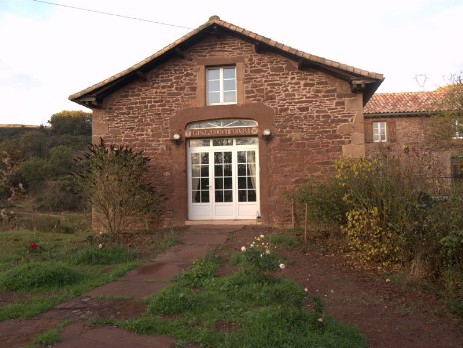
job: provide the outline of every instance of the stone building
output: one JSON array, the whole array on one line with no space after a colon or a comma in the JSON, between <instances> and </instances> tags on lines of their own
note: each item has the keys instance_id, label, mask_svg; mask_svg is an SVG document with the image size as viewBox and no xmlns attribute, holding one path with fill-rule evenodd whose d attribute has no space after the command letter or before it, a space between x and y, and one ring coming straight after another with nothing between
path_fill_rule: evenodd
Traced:
<instances>
[{"instance_id":1,"label":"stone building","mask_svg":"<svg viewBox=\"0 0 463 348\"><path fill-rule=\"evenodd\" d=\"M163 225L180 225L189 220L254 220L259 216L264 224L279 226L288 224L291 219L291 207L284 195L308 176L309 171L315 175L321 175L332 169L333 161L341 156L361 157L365 155L363 108L383 80L383 76L303 52L231 24L212 17L208 22L139 63L70 97L72 101L93 109L93 142L103 138L107 144L127 145L151 158L150 179L164 199Z\"/></svg>"},{"instance_id":2,"label":"stone building","mask_svg":"<svg viewBox=\"0 0 463 348\"><path fill-rule=\"evenodd\" d=\"M435 126L431 117L433 112L442 111L444 96L444 90L440 89L435 91L425 92L377 93L369 100L364 109L365 143L365 156L387 159L396 159L400 161L402 167L417 176L438 182L437 188L448 187L453 180L463 178L463 162L460 156L463 139L463 133L449 125L449 139L443 143L442 139L436 139Z\"/></svg>"}]
</instances>

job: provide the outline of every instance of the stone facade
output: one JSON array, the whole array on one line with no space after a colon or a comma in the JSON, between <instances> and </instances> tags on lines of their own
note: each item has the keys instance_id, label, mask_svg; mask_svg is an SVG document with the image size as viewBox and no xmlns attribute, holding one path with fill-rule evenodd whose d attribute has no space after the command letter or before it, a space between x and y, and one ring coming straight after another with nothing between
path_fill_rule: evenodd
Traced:
<instances>
[{"instance_id":1,"label":"stone facade","mask_svg":"<svg viewBox=\"0 0 463 348\"><path fill-rule=\"evenodd\" d=\"M186 127L192 122L217 119L249 119L257 121L259 132L260 186L261 215L264 224L279 226L288 225L291 221L291 207L284 195L307 178L308 173L319 176L333 169L333 161L342 156L359 157L365 156L363 114L364 92L353 89L350 79L340 78L330 70L313 65L305 66L293 58L273 49L258 50L254 43L226 32L219 35L209 35L182 49L181 54L175 55L141 74L141 78L133 79L105 96L93 111L93 141L97 143L101 137L108 144L127 145L151 158L149 179L164 198L162 225L183 225L188 218L187 185L187 142L183 141L179 145L172 143L173 134L178 133L183 137ZM221 66L236 65L237 103L232 105L205 106L205 69L209 66ZM263 129L271 129L272 135L271 141L265 141L261 135ZM86 91L70 99L78 101L90 93Z\"/></svg>"}]
</instances>

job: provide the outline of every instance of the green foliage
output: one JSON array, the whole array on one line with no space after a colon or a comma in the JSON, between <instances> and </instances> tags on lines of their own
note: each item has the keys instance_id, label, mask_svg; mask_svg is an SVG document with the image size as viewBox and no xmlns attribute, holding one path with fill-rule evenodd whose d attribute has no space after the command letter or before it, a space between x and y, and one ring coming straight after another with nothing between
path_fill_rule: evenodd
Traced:
<instances>
[{"instance_id":1,"label":"green foliage","mask_svg":"<svg viewBox=\"0 0 463 348\"><path fill-rule=\"evenodd\" d=\"M107 232L118 233L124 230L130 223L130 217L136 216L137 212L153 217L158 214L159 201L151 185L144 180L148 167L149 158L142 156L140 152L134 152L131 148L122 146L116 147L112 145L107 148L102 139L100 145L92 145L88 153L78 161L79 169L76 173L83 189L87 194L101 224Z\"/></svg>"},{"instance_id":2,"label":"green foliage","mask_svg":"<svg viewBox=\"0 0 463 348\"><path fill-rule=\"evenodd\" d=\"M215 270L220 266L218 259L209 252L207 252L205 256L202 258L194 261L192 268L182 274L177 280L188 287L194 288L203 285L203 282L213 277Z\"/></svg>"},{"instance_id":3,"label":"green foliage","mask_svg":"<svg viewBox=\"0 0 463 348\"><path fill-rule=\"evenodd\" d=\"M289 250L294 249L300 246L300 242L295 237L284 234L268 234L267 233L266 238L270 245L274 246L279 249L285 249Z\"/></svg>"},{"instance_id":4,"label":"green foliage","mask_svg":"<svg viewBox=\"0 0 463 348\"><path fill-rule=\"evenodd\" d=\"M62 340L61 335L60 337L59 332L64 326L65 322L63 323L62 323L56 327L41 333L35 336L32 340L26 347L26 348L33 347L41 347L46 346L50 347L59 342Z\"/></svg>"},{"instance_id":5,"label":"green foliage","mask_svg":"<svg viewBox=\"0 0 463 348\"><path fill-rule=\"evenodd\" d=\"M195 274L201 274L202 281L193 289L189 286L189 282L180 281L152 295L148 300L147 314L141 318L118 323L119 327L141 334L166 335L176 337L178 342L186 343L190 342L212 347L310 347L314 346L331 347L365 347L365 342L356 330L336 322L323 313L323 305L317 307L317 311L307 311L306 306L307 294L292 280L283 280L250 272L240 272L229 276L221 277L214 276L210 269L210 261L202 260L196 263Z\"/></svg>"},{"instance_id":6,"label":"green foliage","mask_svg":"<svg viewBox=\"0 0 463 348\"><path fill-rule=\"evenodd\" d=\"M341 223L345 222L345 215L347 208L345 202L341 199L345 194L345 188L341 186L333 176L328 176L321 181L310 177L308 178L307 182L302 185L295 191L288 194L287 198L298 203L299 203L302 208L306 203L308 206L308 221L317 223L322 222L332 222ZM305 214L301 212L300 215Z\"/></svg>"},{"instance_id":7,"label":"green foliage","mask_svg":"<svg viewBox=\"0 0 463 348\"><path fill-rule=\"evenodd\" d=\"M91 135L92 131L92 114L82 111L62 111L51 116L50 120L48 122L52 127L52 131L56 134L83 135Z\"/></svg>"},{"instance_id":8,"label":"green foliage","mask_svg":"<svg viewBox=\"0 0 463 348\"><path fill-rule=\"evenodd\" d=\"M90 246L79 250L76 254L71 257L72 262L76 264L99 265L107 265L121 263L126 263L132 261L136 258L136 254L133 252L121 247L113 246L105 246L104 244L100 244L101 248L97 246Z\"/></svg>"},{"instance_id":9,"label":"green foliage","mask_svg":"<svg viewBox=\"0 0 463 348\"><path fill-rule=\"evenodd\" d=\"M56 262L50 262L48 263L36 263L26 264L15 267L4 273L0 279L0 288L13 291L16 290L26 290L49 289L77 283L83 279L83 275L77 271L64 264Z\"/></svg>"},{"instance_id":10,"label":"green foliage","mask_svg":"<svg viewBox=\"0 0 463 348\"><path fill-rule=\"evenodd\" d=\"M254 272L258 274L265 274L269 272L277 271L280 267L284 267L284 265L280 263L278 256L273 252L271 252L269 244L263 234L258 237L255 237L254 241L250 243L248 247L244 246L241 247L242 257L233 258L237 265L249 272Z\"/></svg>"},{"instance_id":11,"label":"green foliage","mask_svg":"<svg viewBox=\"0 0 463 348\"><path fill-rule=\"evenodd\" d=\"M46 131L41 131L33 130L25 133L20 137L19 141L19 145L22 152L25 156L29 157L35 157L45 159L48 157L49 138Z\"/></svg>"},{"instance_id":12,"label":"green foliage","mask_svg":"<svg viewBox=\"0 0 463 348\"><path fill-rule=\"evenodd\" d=\"M34 193L34 208L39 211L68 212L88 210L89 206L83 198L83 194L80 187L76 182L75 177L64 175L44 182Z\"/></svg>"}]
</instances>

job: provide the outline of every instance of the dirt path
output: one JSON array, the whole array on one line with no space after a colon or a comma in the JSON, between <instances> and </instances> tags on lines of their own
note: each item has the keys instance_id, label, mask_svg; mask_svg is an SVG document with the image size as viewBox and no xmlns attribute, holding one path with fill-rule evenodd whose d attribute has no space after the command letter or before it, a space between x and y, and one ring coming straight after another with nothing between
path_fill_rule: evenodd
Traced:
<instances>
[{"instance_id":1,"label":"dirt path","mask_svg":"<svg viewBox=\"0 0 463 348\"><path fill-rule=\"evenodd\" d=\"M366 339L369 347L382 348L416 348L463 347L463 321L447 315L440 316L435 312L439 302L434 296L415 290L405 288L372 274L351 269L340 256L326 256L316 251L307 252L300 250L286 252L290 263L280 274L281 277L292 278L311 293L317 295L324 301L326 313L338 320L356 326ZM248 245L252 238L265 231L249 228L234 234L234 238L227 243L226 248L238 251L242 245Z\"/></svg>"}]
</instances>

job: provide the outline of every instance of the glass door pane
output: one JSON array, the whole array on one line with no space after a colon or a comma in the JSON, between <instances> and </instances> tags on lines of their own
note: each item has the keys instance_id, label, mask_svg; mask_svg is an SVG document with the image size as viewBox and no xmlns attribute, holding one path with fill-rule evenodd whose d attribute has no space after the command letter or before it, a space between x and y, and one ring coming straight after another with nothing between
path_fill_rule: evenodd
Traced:
<instances>
[{"instance_id":1,"label":"glass door pane","mask_svg":"<svg viewBox=\"0 0 463 348\"><path fill-rule=\"evenodd\" d=\"M191 179L192 199L192 203L209 203L209 152L203 152L201 153L191 153Z\"/></svg>"},{"instance_id":2,"label":"glass door pane","mask_svg":"<svg viewBox=\"0 0 463 348\"><path fill-rule=\"evenodd\" d=\"M254 150L249 151L238 151L237 155L238 161L238 202L256 202L256 155Z\"/></svg>"},{"instance_id":3,"label":"glass door pane","mask_svg":"<svg viewBox=\"0 0 463 348\"><path fill-rule=\"evenodd\" d=\"M214 183L215 201L216 203L227 202L233 202L233 189L232 166L232 151L218 151L214 153Z\"/></svg>"}]
</instances>

